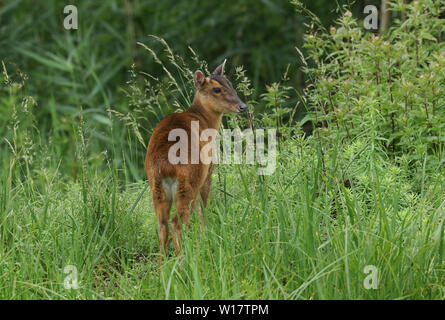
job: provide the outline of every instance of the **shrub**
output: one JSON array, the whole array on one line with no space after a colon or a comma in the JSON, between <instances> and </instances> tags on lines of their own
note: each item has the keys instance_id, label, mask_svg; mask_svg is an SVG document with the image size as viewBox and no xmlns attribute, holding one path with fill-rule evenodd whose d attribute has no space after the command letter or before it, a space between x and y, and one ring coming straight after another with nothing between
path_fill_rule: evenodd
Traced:
<instances>
[{"instance_id":1,"label":"shrub","mask_svg":"<svg viewBox=\"0 0 445 320\"><path fill-rule=\"evenodd\" d=\"M444 71L445 67L444 43L442 39L445 26L439 16L444 9L444 3L439 1L421 0L406 4L402 1L391 2L391 9L396 13L404 13L405 20L396 19L394 25L386 34L380 35L365 31L361 23L346 11L328 31L316 24L312 24L304 46L310 58L308 62L303 58L305 65L305 71L311 80L305 91L310 111L309 119L318 124L317 134L325 146L331 145L339 137L347 145L360 138L367 143L367 147L382 151L390 157L396 160L399 165L404 163L418 172L427 163L428 170L436 170L443 164L445 119L444 96L439 93L445 81Z\"/></svg>"}]
</instances>

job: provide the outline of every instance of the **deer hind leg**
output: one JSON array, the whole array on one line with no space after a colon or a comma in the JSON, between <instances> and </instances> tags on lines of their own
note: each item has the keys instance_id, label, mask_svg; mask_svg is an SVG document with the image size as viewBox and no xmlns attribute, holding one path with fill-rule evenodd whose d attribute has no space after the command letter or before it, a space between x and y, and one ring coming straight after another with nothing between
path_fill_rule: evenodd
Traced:
<instances>
[{"instance_id":1,"label":"deer hind leg","mask_svg":"<svg viewBox=\"0 0 445 320\"><path fill-rule=\"evenodd\" d=\"M178 183L178 189L176 195L176 204L177 212L172 221L173 230L172 231L172 237L173 243L175 247L176 252L179 253L181 246L180 242L182 234L181 230L181 226L187 226L190 219L195 206L198 188L194 187L188 183L183 181Z\"/></svg>"},{"instance_id":2,"label":"deer hind leg","mask_svg":"<svg viewBox=\"0 0 445 320\"><path fill-rule=\"evenodd\" d=\"M170 199L163 188L162 189L161 181L155 181L151 189L154 207L158 221L158 230L159 234L160 246L161 259L163 259L167 249L168 236L169 230L168 231L169 214L171 207L172 201L171 197Z\"/></svg>"}]
</instances>

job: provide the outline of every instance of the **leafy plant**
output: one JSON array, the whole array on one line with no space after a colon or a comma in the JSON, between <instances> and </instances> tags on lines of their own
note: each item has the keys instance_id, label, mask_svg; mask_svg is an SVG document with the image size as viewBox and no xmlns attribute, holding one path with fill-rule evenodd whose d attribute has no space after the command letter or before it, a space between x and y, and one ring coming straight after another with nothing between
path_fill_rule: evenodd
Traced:
<instances>
[{"instance_id":1,"label":"leafy plant","mask_svg":"<svg viewBox=\"0 0 445 320\"><path fill-rule=\"evenodd\" d=\"M327 33L315 24L306 38L305 48L313 62L304 68L311 77L311 84L305 91L310 104L312 120L320 124L319 132L322 145L329 145L339 137L345 143L351 143L359 137L366 140L374 147L381 148L386 154L395 159L403 159L409 163L410 167L417 171L427 162L427 170L435 171L442 166L444 148L445 112L443 95L437 94L445 83L443 70L445 66L444 43L441 39L445 30L439 14L445 9L443 3L429 0L422 0L406 4L402 1L391 2L391 8L395 13L403 11L406 17L404 21L396 20L390 31L386 34L378 36L370 32L364 32L360 22L347 11Z\"/></svg>"}]
</instances>

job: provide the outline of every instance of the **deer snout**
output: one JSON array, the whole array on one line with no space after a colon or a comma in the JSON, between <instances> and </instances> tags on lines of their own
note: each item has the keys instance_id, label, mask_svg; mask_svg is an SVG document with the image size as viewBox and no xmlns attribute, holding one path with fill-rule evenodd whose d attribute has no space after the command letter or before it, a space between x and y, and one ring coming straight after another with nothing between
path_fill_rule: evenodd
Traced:
<instances>
[{"instance_id":1,"label":"deer snout","mask_svg":"<svg viewBox=\"0 0 445 320\"><path fill-rule=\"evenodd\" d=\"M241 102L238 106L238 112L245 112L247 110L247 106L246 104Z\"/></svg>"}]
</instances>

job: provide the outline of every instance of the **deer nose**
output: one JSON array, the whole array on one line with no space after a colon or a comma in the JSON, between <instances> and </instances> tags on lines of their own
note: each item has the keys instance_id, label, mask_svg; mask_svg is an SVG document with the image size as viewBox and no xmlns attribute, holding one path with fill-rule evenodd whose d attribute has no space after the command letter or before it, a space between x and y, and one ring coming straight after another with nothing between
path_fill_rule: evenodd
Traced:
<instances>
[{"instance_id":1,"label":"deer nose","mask_svg":"<svg viewBox=\"0 0 445 320\"><path fill-rule=\"evenodd\" d=\"M238 111L241 112L243 112L247 110L247 105L243 103L241 103L238 107Z\"/></svg>"}]
</instances>

